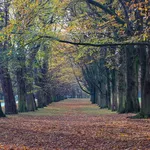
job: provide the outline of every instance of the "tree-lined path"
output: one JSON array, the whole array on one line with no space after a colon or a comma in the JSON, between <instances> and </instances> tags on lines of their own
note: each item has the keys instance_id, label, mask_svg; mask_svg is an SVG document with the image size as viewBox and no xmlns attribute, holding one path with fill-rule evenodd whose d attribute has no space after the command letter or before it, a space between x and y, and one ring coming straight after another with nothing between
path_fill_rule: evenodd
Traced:
<instances>
[{"instance_id":1,"label":"tree-lined path","mask_svg":"<svg viewBox=\"0 0 150 150\"><path fill-rule=\"evenodd\" d=\"M61 150L86 150L90 149L97 150L123 150L127 149L131 150L136 149L142 150L146 150L150 149L150 119L143 120L133 119L128 118L128 116L132 116L132 114L121 114L113 113L105 109L101 109L96 105L92 105L88 99L68 99L63 101L51 104L47 107L39 110L35 112L30 112L17 115L12 115L5 118L0 118L0 149L19 149L24 149Z\"/></svg>"},{"instance_id":2,"label":"tree-lined path","mask_svg":"<svg viewBox=\"0 0 150 150\"><path fill-rule=\"evenodd\" d=\"M150 149L150 112L150 11L150 0L133 0L129 1L125 0L0 0L0 145L0 150L25 149L61 150L72 149L86 150L90 149L99 150L127 150L132 149L137 150ZM79 98L90 98L88 100Z\"/></svg>"}]
</instances>

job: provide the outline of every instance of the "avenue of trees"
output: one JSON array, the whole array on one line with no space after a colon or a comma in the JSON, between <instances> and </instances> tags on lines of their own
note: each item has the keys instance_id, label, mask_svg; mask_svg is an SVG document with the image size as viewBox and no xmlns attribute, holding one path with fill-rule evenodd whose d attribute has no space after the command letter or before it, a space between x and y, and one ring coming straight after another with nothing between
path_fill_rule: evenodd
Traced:
<instances>
[{"instance_id":1,"label":"avenue of trees","mask_svg":"<svg viewBox=\"0 0 150 150\"><path fill-rule=\"evenodd\" d=\"M32 111L42 107L46 106L53 101L62 100L69 93L73 92L73 87L78 87L74 84L78 83L80 88L91 96L91 102L97 104L102 108L107 108L120 113L128 113L130 112L139 113L141 117L150 117L150 25L150 4L149 0L134 0L130 1L126 0L50 0L0 0L0 64L0 77L2 90L4 94L5 106L5 114L15 114L19 112ZM15 102L14 93L18 94L18 111ZM36 106L35 98L37 98L38 104ZM0 110L1 116L5 115ZM141 96L139 101L139 92Z\"/></svg>"}]
</instances>

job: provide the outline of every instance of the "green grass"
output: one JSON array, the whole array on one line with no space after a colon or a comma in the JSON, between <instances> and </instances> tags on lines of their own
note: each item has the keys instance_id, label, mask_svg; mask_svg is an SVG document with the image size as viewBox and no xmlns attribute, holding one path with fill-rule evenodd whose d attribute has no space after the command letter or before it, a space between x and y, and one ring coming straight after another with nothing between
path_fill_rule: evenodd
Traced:
<instances>
[{"instance_id":1,"label":"green grass","mask_svg":"<svg viewBox=\"0 0 150 150\"><path fill-rule=\"evenodd\" d=\"M84 113L91 115L99 115L112 114L116 114L116 112L112 112L111 110L105 109L101 109L96 105L91 105L91 106L80 108L79 110Z\"/></svg>"},{"instance_id":2,"label":"green grass","mask_svg":"<svg viewBox=\"0 0 150 150\"><path fill-rule=\"evenodd\" d=\"M60 102L55 102L51 103L50 105L44 108L38 108L38 110L30 112L20 113L19 114L19 115L32 116L54 116L67 115L67 113L71 114L72 112L73 116L75 113L76 115L79 114L96 115L114 114L117 112L113 112L107 109L100 109L98 105L94 104L90 104L92 103L88 100L80 99L81 100L71 99L68 100L68 99Z\"/></svg>"},{"instance_id":3,"label":"green grass","mask_svg":"<svg viewBox=\"0 0 150 150\"><path fill-rule=\"evenodd\" d=\"M66 110L62 108L47 107L43 108L38 108L38 110L31 112L19 113L19 115L24 115L39 116L51 116L60 115L66 112Z\"/></svg>"}]
</instances>

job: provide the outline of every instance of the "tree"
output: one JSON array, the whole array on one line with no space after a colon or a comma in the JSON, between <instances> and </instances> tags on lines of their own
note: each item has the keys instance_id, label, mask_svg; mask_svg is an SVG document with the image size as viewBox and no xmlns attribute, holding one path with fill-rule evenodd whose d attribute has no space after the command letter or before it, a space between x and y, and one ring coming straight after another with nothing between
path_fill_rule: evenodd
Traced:
<instances>
[{"instance_id":1,"label":"tree","mask_svg":"<svg viewBox=\"0 0 150 150\"><path fill-rule=\"evenodd\" d=\"M11 79L9 74L7 61L4 56L2 61L6 61L5 65L3 62L2 62L0 66L0 78L2 86L3 94L4 92L5 108L5 113L8 114L16 114L17 112L17 111L14 95L12 87ZM7 1L3 1L5 2L2 2L3 9L1 9L2 21L1 29L2 31L4 27L4 32L6 27L7 28L9 20L9 13L8 15L9 7L9 3ZM9 36L6 34L1 36L3 36L3 43L2 41L0 45L1 49L1 53L6 53L10 45L9 40Z\"/></svg>"}]
</instances>

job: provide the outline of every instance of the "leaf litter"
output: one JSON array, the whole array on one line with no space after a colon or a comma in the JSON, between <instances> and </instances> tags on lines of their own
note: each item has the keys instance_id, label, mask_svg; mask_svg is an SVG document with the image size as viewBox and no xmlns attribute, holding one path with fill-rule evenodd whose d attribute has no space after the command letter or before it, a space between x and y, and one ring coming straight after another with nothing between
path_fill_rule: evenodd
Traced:
<instances>
[{"instance_id":1,"label":"leaf litter","mask_svg":"<svg viewBox=\"0 0 150 150\"><path fill-rule=\"evenodd\" d=\"M6 118L0 118L0 150L150 150L150 119L131 119L127 117L135 114L120 114L112 113L109 111L101 109L96 105L90 104L90 101L83 99L78 100L76 99L67 100L50 104L47 108L41 109L38 111L30 113L24 113L17 115L11 115ZM93 111L88 111L91 109Z\"/></svg>"}]
</instances>

